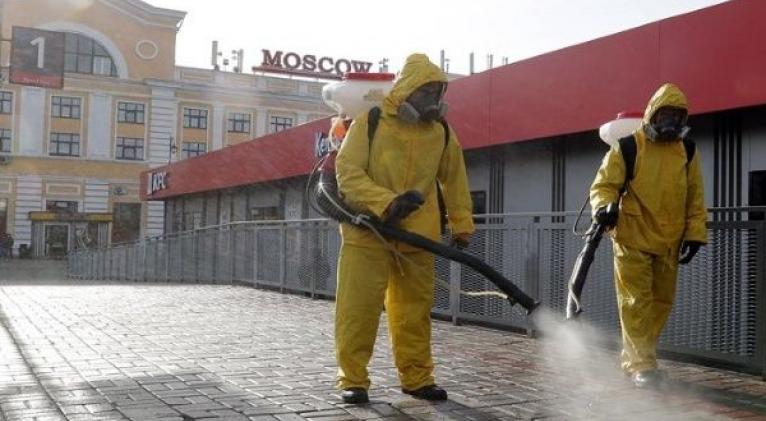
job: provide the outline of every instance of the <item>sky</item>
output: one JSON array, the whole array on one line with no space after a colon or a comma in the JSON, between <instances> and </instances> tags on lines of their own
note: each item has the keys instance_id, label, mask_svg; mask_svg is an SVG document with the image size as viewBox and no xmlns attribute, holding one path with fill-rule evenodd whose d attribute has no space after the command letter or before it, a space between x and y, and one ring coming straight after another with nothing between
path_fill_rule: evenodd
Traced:
<instances>
[{"instance_id":1,"label":"sky","mask_svg":"<svg viewBox=\"0 0 766 421\"><path fill-rule=\"evenodd\" d=\"M231 56L231 50L244 49L245 70L262 63L262 49L372 62L375 72L381 59L388 58L391 72L398 70L409 53L425 52L435 63L439 63L441 50L445 50L451 73L469 73L469 53L475 53L475 72L488 68L487 55L492 54L495 67L502 64L504 57L513 62L628 29L723 2L719 0L477 0L470 1L428 0L391 0L384 2L331 2L304 0L259 1L230 0L146 0L154 6L186 11L186 17L177 37L176 60L178 65L211 69L211 42L216 39L225 56Z\"/></svg>"}]
</instances>

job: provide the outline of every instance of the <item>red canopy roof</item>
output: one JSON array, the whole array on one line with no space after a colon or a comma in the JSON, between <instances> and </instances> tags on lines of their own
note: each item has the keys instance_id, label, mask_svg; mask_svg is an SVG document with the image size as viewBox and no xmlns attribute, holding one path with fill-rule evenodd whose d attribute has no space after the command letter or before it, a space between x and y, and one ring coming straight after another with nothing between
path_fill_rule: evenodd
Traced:
<instances>
[{"instance_id":1,"label":"red canopy roof","mask_svg":"<svg viewBox=\"0 0 766 421\"><path fill-rule=\"evenodd\" d=\"M691 115L766 103L766 42L766 26L761 22L766 13L766 2L755 0L735 0L718 5L528 59L450 82L447 99L450 104L449 120L465 149L470 149L592 130L624 110L642 110L655 90L664 82L674 82L687 94ZM315 133L329 130L329 119L323 119L154 170L168 172L168 188L155 193L149 199L161 199L179 195L264 182L307 174L312 164ZM142 199L146 199L145 174L141 180Z\"/></svg>"}]
</instances>

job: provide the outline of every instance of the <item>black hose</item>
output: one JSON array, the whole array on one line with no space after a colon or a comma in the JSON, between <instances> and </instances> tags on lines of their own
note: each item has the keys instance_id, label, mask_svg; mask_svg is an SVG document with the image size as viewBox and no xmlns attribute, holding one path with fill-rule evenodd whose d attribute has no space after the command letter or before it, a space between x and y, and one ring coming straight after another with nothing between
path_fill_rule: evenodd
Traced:
<instances>
[{"instance_id":1,"label":"black hose","mask_svg":"<svg viewBox=\"0 0 766 421\"><path fill-rule=\"evenodd\" d=\"M370 223L386 238L402 242L430 252L434 254L465 265L473 269L484 276L508 296L511 306L517 303L527 310L527 314L531 314L539 304L510 281L504 277L488 264L474 256L457 249L416 234L409 232L375 221Z\"/></svg>"},{"instance_id":2,"label":"black hose","mask_svg":"<svg viewBox=\"0 0 766 421\"><path fill-rule=\"evenodd\" d=\"M473 269L484 276L506 294L511 305L518 304L527 310L528 316L540 304L489 265L472 255L457 249L416 234L388 225L373 217L362 215L364 221L370 225L385 238L405 243L467 266ZM342 223L349 223L364 228L368 228L358 219L359 214L348 207L340 198L334 172L322 167L327 161L335 158L332 154L314 167L317 174L310 174L307 192L312 191L317 206L323 215Z\"/></svg>"},{"instance_id":3,"label":"black hose","mask_svg":"<svg viewBox=\"0 0 766 421\"><path fill-rule=\"evenodd\" d=\"M593 224L585 235L585 243L577 258L568 284L569 290L567 301L566 314L566 319L568 320L577 318L583 310L581 302L581 297L589 269L595 258L595 253L598 248L604 232L605 228L603 224Z\"/></svg>"}]
</instances>

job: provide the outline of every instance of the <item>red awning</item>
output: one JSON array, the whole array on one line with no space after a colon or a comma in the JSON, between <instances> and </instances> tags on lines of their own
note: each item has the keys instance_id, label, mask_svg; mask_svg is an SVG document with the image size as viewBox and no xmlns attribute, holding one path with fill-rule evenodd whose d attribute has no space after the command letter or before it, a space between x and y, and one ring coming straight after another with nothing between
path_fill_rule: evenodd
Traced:
<instances>
[{"instance_id":1,"label":"red awning","mask_svg":"<svg viewBox=\"0 0 766 421\"><path fill-rule=\"evenodd\" d=\"M463 78L451 82L446 96L451 108L448 117L465 150L592 130L624 110L642 110L653 93L663 82L674 82L687 94L691 115L766 103L766 42L766 26L761 22L766 13L766 1L734 0L719 5L671 18ZM160 199L190 193L215 190L288 178L309 173L312 164L315 133L329 130L329 119L323 119L155 170L168 172L167 188L153 194L149 199ZM142 178L142 199L146 199L146 173Z\"/></svg>"}]
</instances>

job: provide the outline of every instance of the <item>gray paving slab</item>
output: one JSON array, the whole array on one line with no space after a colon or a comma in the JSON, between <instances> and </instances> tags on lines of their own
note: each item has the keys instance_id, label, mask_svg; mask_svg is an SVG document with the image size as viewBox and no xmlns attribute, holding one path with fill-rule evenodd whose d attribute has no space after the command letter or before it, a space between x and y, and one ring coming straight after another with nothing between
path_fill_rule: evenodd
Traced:
<instances>
[{"instance_id":1,"label":"gray paving slab","mask_svg":"<svg viewBox=\"0 0 766 421\"><path fill-rule=\"evenodd\" d=\"M683 420L766 419L766 384L757 377L694 365L662 361L669 378L660 391L637 391L617 369L615 353L589 347L578 349L554 336L539 340L495 329L435 322L433 333L438 382L450 392L450 401L434 405L401 394L388 343L385 323L381 323L380 335L371 366L371 405L345 406L334 388L333 303L242 286L46 281L44 285L17 281L0 283L0 421L41 419L96 420L261 420L265 421L322 420L391 420L630 419Z\"/></svg>"}]
</instances>

